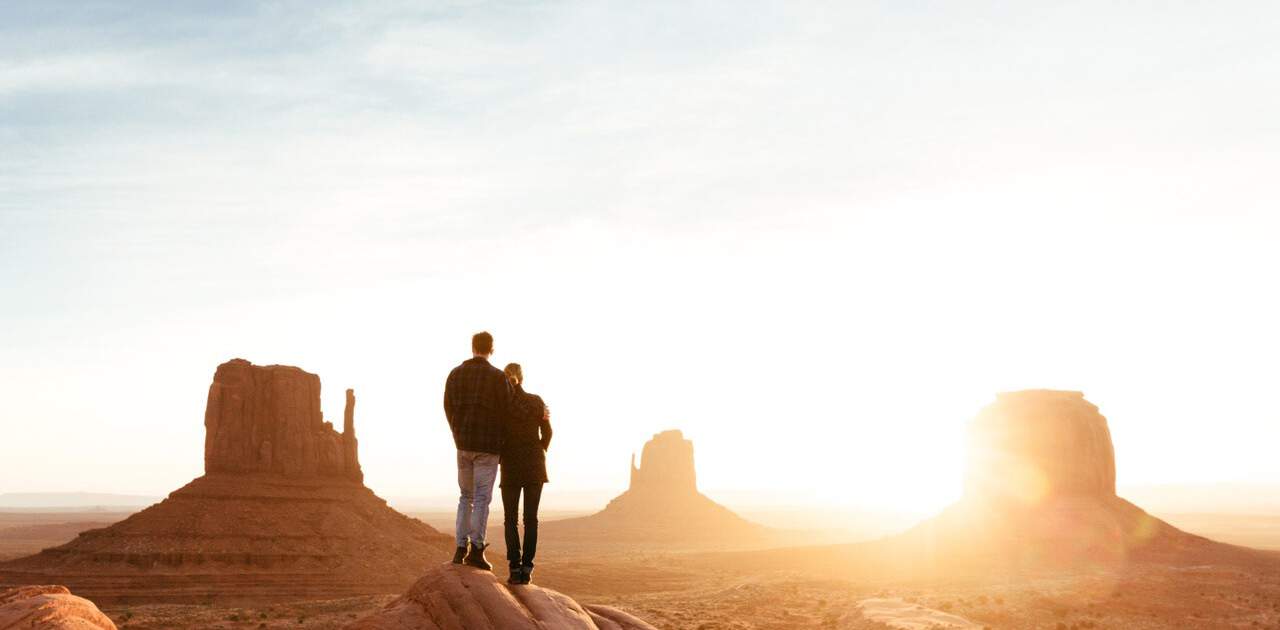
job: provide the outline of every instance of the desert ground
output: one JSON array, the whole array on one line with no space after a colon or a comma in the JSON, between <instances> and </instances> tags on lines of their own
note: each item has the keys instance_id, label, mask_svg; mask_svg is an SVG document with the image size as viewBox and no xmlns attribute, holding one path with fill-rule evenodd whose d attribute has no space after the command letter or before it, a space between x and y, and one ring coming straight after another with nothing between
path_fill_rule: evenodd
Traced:
<instances>
[{"instance_id":1,"label":"desert ground","mask_svg":"<svg viewBox=\"0 0 1280 630\"><path fill-rule=\"evenodd\" d=\"M71 540L81 531L102 527L121 520L128 516L129 512L103 512L99 511L75 512L0 511L0 561L27 555L44 548L55 546Z\"/></svg>"},{"instance_id":2,"label":"desert ground","mask_svg":"<svg viewBox=\"0 0 1280 630\"><path fill-rule=\"evenodd\" d=\"M572 598L545 609L558 616L575 606L607 605L665 630L998 628L1012 630L1280 628L1280 515L1150 514L1116 492L1114 451L1106 419L1079 391L1027 390L1000 394L970 424L971 451L961 500L915 523L873 518L855 528L817 507L765 523L746 518L698 490L692 444L678 429L655 434L632 464L630 485L600 509L584 513L549 511L543 514L534 583ZM495 610L546 596L544 591L515 591L463 568L439 570L452 554L453 514L445 507L404 515L364 487L356 449L351 389L342 434L320 421L318 406L267 395L273 381L318 398L319 378L300 369L231 360L218 368L208 406L206 473L137 514L38 512L0 514L0 547L11 556L50 551L0 564L0 578L19 584L57 580L95 602L121 629L343 628L409 593L381 627L403 627L401 613L417 605L422 616L408 627L429 626L436 617L500 626L511 618ZM244 399L267 403L263 419L308 418L319 430L300 432L299 458L261 459L260 433L240 422ZM494 504L489 527L490 559L500 577L505 568L500 505ZM284 465L302 469L299 475L284 474Z\"/></svg>"},{"instance_id":3,"label":"desert ground","mask_svg":"<svg viewBox=\"0 0 1280 630\"><path fill-rule=\"evenodd\" d=\"M1212 566L1177 567L1137 564L1116 569L993 577L885 581L854 566L833 570L825 547L790 549L797 559L794 568L777 568L774 562L757 562L750 551L691 551L675 553L644 545L581 544L551 536L542 540L535 580L541 585L567 593L579 601L616 606L640 616L656 626L676 630L822 628L867 630L893 628L965 627L1011 629L1280 628L1280 561L1266 567ZM262 606L149 604L102 607L121 628L151 629L178 628L265 628L337 629L393 600L396 592L378 596L277 603ZM69 540L75 533L123 518L127 514L95 512L0 512L0 549L10 558ZM1167 520L1216 539L1261 548L1280 548L1280 515L1168 515ZM415 514L437 528L448 530L446 511ZM489 556L500 572L504 549L496 536ZM490 532L500 532L501 510L495 510ZM423 564L448 560L434 557ZM883 622L895 618L897 627Z\"/></svg>"}]
</instances>

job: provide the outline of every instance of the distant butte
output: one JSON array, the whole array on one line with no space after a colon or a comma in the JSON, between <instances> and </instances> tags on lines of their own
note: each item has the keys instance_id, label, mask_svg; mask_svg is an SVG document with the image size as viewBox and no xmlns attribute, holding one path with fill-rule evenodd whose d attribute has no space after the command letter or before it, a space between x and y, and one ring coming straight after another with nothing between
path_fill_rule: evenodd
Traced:
<instances>
[{"instance_id":1,"label":"distant butte","mask_svg":"<svg viewBox=\"0 0 1280 630\"><path fill-rule=\"evenodd\" d=\"M697 489L693 444L678 430L669 430L657 434L643 446L639 467L633 454L629 489L615 498L600 512L586 517L544 522L541 530L566 539L599 540L626 542L662 542L670 546L693 542L703 546L709 543L730 546L757 543L778 533L746 520L702 494Z\"/></svg>"},{"instance_id":2,"label":"distant butte","mask_svg":"<svg viewBox=\"0 0 1280 630\"><path fill-rule=\"evenodd\" d=\"M641 453L643 469L636 466L635 455L632 456L629 493L637 495L656 495L689 496L697 494L693 446L692 442L684 438L680 430L669 430L654 435L652 439L644 445Z\"/></svg>"},{"instance_id":3,"label":"distant butte","mask_svg":"<svg viewBox=\"0 0 1280 630\"><path fill-rule=\"evenodd\" d=\"M1190 566L1210 564L1275 567L1275 557L1268 553L1222 543L1184 532L1149 514L1116 494L1116 457L1107 420L1079 391L1028 390L997 394L995 401L980 410L969 426L964 495L960 500L904 533L874 541L822 547L773 549L739 554L728 560L749 562L751 567L819 570L875 579L906 579L964 575L1007 576L1048 569L1119 571L1134 563Z\"/></svg>"},{"instance_id":4,"label":"distant butte","mask_svg":"<svg viewBox=\"0 0 1280 630\"><path fill-rule=\"evenodd\" d=\"M420 521L398 513L363 485L355 435L354 392L347 390L343 433L339 433L320 414L320 377L292 366L256 366L241 358L219 365L210 386L205 416L205 474L170 494L168 498L109 527L83 532L73 541L26 558L0 563L0 584L60 583L99 603L280 601L316 597L329 598L400 591L412 583L431 560L449 554L453 540Z\"/></svg>"},{"instance_id":5,"label":"distant butte","mask_svg":"<svg viewBox=\"0 0 1280 630\"><path fill-rule=\"evenodd\" d=\"M1110 497L1116 495L1116 470L1114 449L1106 418L1079 391L1026 390L998 394L995 402L981 410L970 426L968 466L966 472L966 496L971 501L1032 502L1044 497L1083 496Z\"/></svg>"},{"instance_id":6,"label":"distant butte","mask_svg":"<svg viewBox=\"0 0 1280 630\"><path fill-rule=\"evenodd\" d=\"M1195 558L1236 556L1249 551L1188 534L1149 514L1116 495L1116 456L1106 417L1078 391L1030 390L998 394L995 401L980 411L970 425L964 496L960 501L897 540L909 547L936 550L940 559L962 562L998 562L1008 568L1054 565L1111 565L1142 559L1177 561Z\"/></svg>"}]
</instances>

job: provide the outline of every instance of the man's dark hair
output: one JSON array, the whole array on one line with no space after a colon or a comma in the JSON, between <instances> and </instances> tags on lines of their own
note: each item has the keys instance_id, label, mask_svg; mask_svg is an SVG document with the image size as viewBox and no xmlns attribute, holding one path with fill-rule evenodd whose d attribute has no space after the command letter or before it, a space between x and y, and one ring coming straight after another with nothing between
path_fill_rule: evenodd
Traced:
<instances>
[{"instance_id":1,"label":"man's dark hair","mask_svg":"<svg viewBox=\"0 0 1280 630\"><path fill-rule=\"evenodd\" d=\"M487 332L479 332L472 336L472 345L473 353L481 355L488 355L493 353L493 336Z\"/></svg>"}]
</instances>

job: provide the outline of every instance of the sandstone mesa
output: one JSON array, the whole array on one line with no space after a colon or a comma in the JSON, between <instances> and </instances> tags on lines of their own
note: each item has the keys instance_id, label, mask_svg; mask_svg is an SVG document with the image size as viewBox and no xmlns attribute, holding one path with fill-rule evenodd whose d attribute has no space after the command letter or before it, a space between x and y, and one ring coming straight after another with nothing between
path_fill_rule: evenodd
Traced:
<instances>
[{"instance_id":1,"label":"sandstone mesa","mask_svg":"<svg viewBox=\"0 0 1280 630\"><path fill-rule=\"evenodd\" d=\"M996 562L1009 569L1051 566L1118 566L1141 559L1180 562L1209 555L1220 558L1247 557L1253 552L1186 533L1151 515L1116 495L1116 456L1106 417L1078 391L1027 390L998 394L995 401L981 410L970 424L964 497L957 503L895 540L899 545L936 551L935 559L978 564Z\"/></svg>"},{"instance_id":2,"label":"sandstone mesa","mask_svg":"<svg viewBox=\"0 0 1280 630\"><path fill-rule=\"evenodd\" d=\"M453 550L451 537L394 510L363 485L355 435L354 392L347 390L343 433L338 433L320 414L320 378L293 366L257 366L239 358L218 366L210 386L205 417L205 474L170 494L166 499L109 527L83 532L75 540L35 555L0 564L0 583L61 583L100 603L162 602L183 603L281 601L318 597L328 598L399 591L411 584L430 563Z\"/></svg>"},{"instance_id":3,"label":"sandstone mesa","mask_svg":"<svg viewBox=\"0 0 1280 630\"><path fill-rule=\"evenodd\" d=\"M662 542L669 546L687 542L759 543L775 536L778 532L746 520L697 490L693 443L678 430L669 430L657 434L642 447L640 465L632 458L629 489L609 502L604 509L593 515L543 523L543 531L584 540L605 540L621 542Z\"/></svg>"}]
</instances>

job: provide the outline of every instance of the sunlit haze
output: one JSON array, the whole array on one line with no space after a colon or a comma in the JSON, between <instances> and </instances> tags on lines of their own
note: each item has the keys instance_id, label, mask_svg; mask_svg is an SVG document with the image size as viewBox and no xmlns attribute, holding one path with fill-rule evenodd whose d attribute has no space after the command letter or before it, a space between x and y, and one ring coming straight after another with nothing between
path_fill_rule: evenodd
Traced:
<instances>
[{"instance_id":1,"label":"sunlit haze","mask_svg":"<svg viewBox=\"0 0 1280 630\"><path fill-rule=\"evenodd\" d=\"M196 10L168 2L106 9L95 4L13 3L0 11L0 492L86 491L162 495L203 473L204 402L215 367L230 358L298 366L321 376L325 419L340 421L345 388L357 391L356 425L367 484L381 496L448 500L456 492L454 447L440 406L444 379L480 329L496 336L495 364L522 363L530 390L547 399L555 428L544 507L595 507L627 486L629 458L657 431L678 427L695 444L699 489L733 507L795 506L929 511L960 496L965 424L1000 391L1040 387L1083 391L1111 422L1122 485L1279 481L1280 215L1277 210L1280 8L1271 3L1110 7L1105 22L1080 5L829 3L822 12L790 3L453 3L323 7L229 3Z\"/></svg>"}]
</instances>

